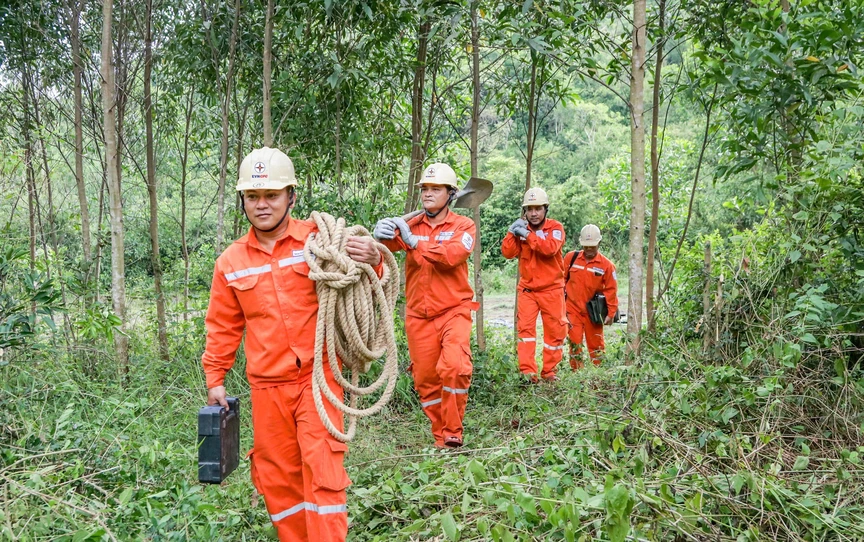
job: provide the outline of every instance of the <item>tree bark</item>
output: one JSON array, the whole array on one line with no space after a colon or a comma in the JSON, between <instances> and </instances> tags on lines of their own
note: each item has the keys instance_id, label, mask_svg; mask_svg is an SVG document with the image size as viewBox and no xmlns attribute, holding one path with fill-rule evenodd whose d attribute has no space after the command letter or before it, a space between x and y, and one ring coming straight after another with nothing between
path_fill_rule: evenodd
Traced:
<instances>
[{"instance_id":1,"label":"tree bark","mask_svg":"<svg viewBox=\"0 0 864 542\"><path fill-rule=\"evenodd\" d=\"M263 138L264 146L269 147L273 147L272 121L271 112L271 87L272 37L273 32L274 0L268 0L265 25L264 49L263 58Z\"/></svg>"},{"instance_id":2,"label":"tree bark","mask_svg":"<svg viewBox=\"0 0 864 542\"><path fill-rule=\"evenodd\" d=\"M184 274L183 315L184 321L188 320L189 306L188 308L189 290L189 283L190 267L188 245L187 239L186 212L187 203L186 202L187 168L189 152L190 128L193 106L194 89L189 88L185 112L185 122L183 150L181 156L181 215L180 219L181 241L181 246L184 262Z\"/></svg>"},{"instance_id":3,"label":"tree bark","mask_svg":"<svg viewBox=\"0 0 864 542\"><path fill-rule=\"evenodd\" d=\"M646 305L648 332L654 332L656 323L656 317L654 303L654 272L660 199L659 186L659 162L658 145L659 111L661 104L661 80L665 39L665 16L666 0L659 0L658 39L656 49L656 63L654 77L652 103L651 151L652 199L652 209L646 267Z\"/></svg>"},{"instance_id":4,"label":"tree bark","mask_svg":"<svg viewBox=\"0 0 864 542\"><path fill-rule=\"evenodd\" d=\"M166 362L170 361L169 354L164 294L162 290L162 270L159 246L158 213L158 199L153 129L153 113L151 87L153 56L152 51L152 20L153 0L146 0L147 11L145 26L144 104L145 127L146 133L146 181L149 199L149 229L151 244L151 259L154 277L154 287L156 299L159 352L160 358Z\"/></svg>"},{"instance_id":5,"label":"tree bark","mask_svg":"<svg viewBox=\"0 0 864 542\"><path fill-rule=\"evenodd\" d=\"M412 212L415 200L416 184L422 171L425 158L424 148L421 141L423 128L423 96L425 84L427 61L427 45L428 35L431 28L431 22L427 17L421 23L418 29L417 39L418 43L412 93L412 143L407 191L404 213Z\"/></svg>"},{"instance_id":6,"label":"tree bark","mask_svg":"<svg viewBox=\"0 0 864 542\"><path fill-rule=\"evenodd\" d=\"M479 177L478 144L478 137L480 110L480 67L479 42L478 1L473 1L471 7L472 78L472 110L470 136L470 149L471 177ZM482 277L481 219L479 205L473 209L473 219L475 223L477 233L473 252L474 268L474 282L475 298L479 306L475 314L476 326L476 337L478 349L482 351L486 349L484 313L484 291Z\"/></svg>"},{"instance_id":7,"label":"tree bark","mask_svg":"<svg viewBox=\"0 0 864 542\"><path fill-rule=\"evenodd\" d=\"M528 120L526 139L526 177L525 190L527 191L531 186L533 158L536 126L536 117L537 113L535 105L535 101L539 101L537 95L537 67L539 55L533 49L530 54L531 58L531 71L529 87L529 97Z\"/></svg>"},{"instance_id":8,"label":"tree bark","mask_svg":"<svg viewBox=\"0 0 864 542\"><path fill-rule=\"evenodd\" d=\"M536 140L536 131L537 107L540 98L537 86L537 68L540 61L540 55L533 50L530 52L531 62L531 71L529 83L528 116L528 123L526 131L526 176L525 191L531 188L534 147ZM514 297L514 311L513 315L514 327L514 344L518 343L518 332L516 324L518 317L518 289ZM517 265L516 280L517 286L521 275Z\"/></svg>"},{"instance_id":9,"label":"tree bark","mask_svg":"<svg viewBox=\"0 0 864 542\"><path fill-rule=\"evenodd\" d=\"M644 225L645 221L645 150L644 115L644 87L646 43L646 0L633 0L633 21L630 98L631 120L631 208L629 246L629 282L627 332L629 336L628 353L638 354L640 345L640 333L642 321L643 272Z\"/></svg>"},{"instance_id":10,"label":"tree bark","mask_svg":"<svg viewBox=\"0 0 864 542\"><path fill-rule=\"evenodd\" d=\"M240 0L235 0L234 9L234 16L229 48L229 60L228 71L224 87L224 97L222 105L222 134L220 152L220 172L217 201L218 201L217 214L216 253L221 253L224 242L224 219L225 189L227 174L229 128L229 110L234 72L239 21L240 5Z\"/></svg>"},{"instance_id":11,"label":"tree bark","mask_svg":"<svg viewBox=\"0 0 864 542\"><path fill-rule=\"evenodd\" d=\"M83 171L83 116L82 77L83 65L80 50L80 15L83 9L84 0L69 0L67 4L68 8L70 28L70 41L73 65L74 88L73 95L75 122L74 120L75 138L75 178L81 218L83 259L85 266L84 281L87 285L92 267L92 256L89 213Z\"/></svg>"},{"instance_id":12,"label":"tree bark","mask_svg":"<svg viewBox=\"0 0 864 542\"><path fill-rule=\"evenodd\" d=\"M247 99L244 104L238 126L236 148L236 160L238 176L239 178L239 170L243 157L243 145L245 128L245 124L249 107L249 100ZM242 212L242 201L239 193L235 193L235 200L234 233L234 239L240 238L240 216Z\"/></svg>"},{"instance_id":13,"label":"tree bark","mask_svg":"<svg viewBox=\"0 0 864 542\"><path fill-rule=\"evenodd\" d=\"M109 209L111 229L112 261L112 301L115 314L120 320L119 329L115 331L114 338L117 362L121 379L125 381L128 370L128 337L126 333L124 237L121 190L119 174L120 160L118 149L118 132L117 127L113 56L112 23L113 0L103 0L103 22L101 50L101 63L103 111L103 126L105 141L106 172L109 196Z\"/></svg>"}]
</instances>

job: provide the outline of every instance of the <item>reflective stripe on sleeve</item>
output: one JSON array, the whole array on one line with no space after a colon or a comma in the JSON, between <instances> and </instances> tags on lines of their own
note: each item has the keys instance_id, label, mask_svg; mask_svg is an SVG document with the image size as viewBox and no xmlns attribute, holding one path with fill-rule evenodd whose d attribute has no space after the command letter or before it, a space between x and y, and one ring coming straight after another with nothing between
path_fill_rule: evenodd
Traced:
<instances>
[{"instance_id":1,"label":"reflective stripe on sleeve","mask_svg":"<svg viewBox=\"0 0 864 542\"><path fill-rule=\"evenodd\" d=\"M552 346L546 343L544 343L544 348L551 350L561 350L565 347L563 345L559 346Z\"/></svg>"},{"instance_id":2,"label":"reflective stripe on sleeve","mask_svg":"<svg viewBox=\"0 0 864 542\"><path fill-rule=\"evenodd\" d=\"M518 341L521 342L536 342L536 338L532 338L528 337L529 338L519 338Z\"/></svg>"},{"instance_id":3,"label":"reflective stripe on sleeve","mask_svg":"<svg viewBox=\"0 0 864 542\"><path fill-rule=\"evenodd\" d=\"M421 407L424 408L438 404L442 402L442 398L437 398L439 399L436 399L424 402L421 402Z\"/></svg>"}]
</instances>

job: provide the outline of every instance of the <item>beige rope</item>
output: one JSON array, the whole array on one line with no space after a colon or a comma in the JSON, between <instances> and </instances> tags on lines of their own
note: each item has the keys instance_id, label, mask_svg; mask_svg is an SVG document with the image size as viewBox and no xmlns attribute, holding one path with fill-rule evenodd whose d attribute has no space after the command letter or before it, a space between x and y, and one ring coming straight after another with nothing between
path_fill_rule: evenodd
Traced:
<instances>
[{"instance_id":1,"label":"beige rope","mask_svg":"<svg viewBox=\"0 0 864 542\"><path fill-rule=\"evenodd\" d=\"M312 390L317 411L329 433L342 442L349 442L355 436L357 419L378 413L392 397L398 374L397 352L393 327L393 313L399 290L399 273L395 258L387 248L376 242L384 260L383 274L380 280L372 266L352 260L345 251L348 236L371 236L363 226L346 227L343 218L335 219L330 214L313 212L309 218L316 223L319 231L310 235L304 248L304 257L310 268L309 278L315 281L319 304L316 329ZM337 397L326 383L323 358L325 346L329 363L336 381L350 394L350 402L346 405L343 397ZM382 373L375 382L365 387L358 386L359 375L368 371L372 361L385 357ZM322 395L343 414L350 418L347 432L341 432L330 419L325 409ZM384 386L384 391L374 404L364 409L357 409L357 398L374 393ZM351 373L350 382L344 377L336 356Z\"/></svg>"}]
</instances>

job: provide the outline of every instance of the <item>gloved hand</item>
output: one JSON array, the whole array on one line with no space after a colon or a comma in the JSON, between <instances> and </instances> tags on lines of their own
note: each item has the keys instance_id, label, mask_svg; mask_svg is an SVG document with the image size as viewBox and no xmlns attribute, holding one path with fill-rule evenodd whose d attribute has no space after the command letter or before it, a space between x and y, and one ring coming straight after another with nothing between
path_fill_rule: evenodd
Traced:
<instances>
[{"instance_id":1,"label":"gloved hand","mask_svg":"<svg viewBox=\"0 0 864 542\"><path fill-rule=\"evenodd\" d=\"M396 217L389 220L400 230L400 232L402 239L409 248L412 249L416 248L419 240L411 231L405 220L400 217Z\"/></svg>"},{"instance_id":2,"label":"gloved hand","mask_svg":"<svg viewBox=\"0 0 864 542\"><path fill-rule=\"evenodd\" d=\"M528 222L521 218L513 222L508 230L518 237L522 238L526 238L529 232L527 228Z\"/></svg>"},{"instance_id":3,"label":"gloved hand","mask_svg":"<svg viewBox=\"0 0 864 542\"><path fill-rule=\"evenodd\" d=\"M520 218L512 223L508 230L510 232L515 234L517 229L525 229L529 223L524 219Z\"/></svg>"},{"instance_id":4,"label":"gloved hand","mask_svg":"<svg viewBox=\"0 0 864 542\"><path fill-rule=\"evenodd\" d=\"M390 218L385 218L378 221L375 226L373 232L373 237L378 240L392 240L395 236L396 226Z\"/></svg>"}]
</instances>

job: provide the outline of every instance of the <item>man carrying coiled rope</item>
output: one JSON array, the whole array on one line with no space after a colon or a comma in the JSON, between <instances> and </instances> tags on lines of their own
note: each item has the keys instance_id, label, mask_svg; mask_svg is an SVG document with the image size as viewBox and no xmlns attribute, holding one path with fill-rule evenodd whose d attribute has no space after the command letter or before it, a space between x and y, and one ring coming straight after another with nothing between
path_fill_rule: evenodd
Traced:
<instances>
[{"instance_id":1,"label":"man carrying coiled rope","mask_svg":"<svg viewBox=\"0 0 864 542\"><path fill-rule=\"evenodd\" d=\"M463 423L472 371L470 339L472 321L470 312L477 308L469 281L467 260L471 255L476 236L476 227L472 220L450 211L449 206L459 189L455 172L447 164L437 163L426 168L419 183L424 213L408 220L398 217L381 219L372 234L392 251L406 250L406 334L412 363L409 368L425 414L429 418L436 447L456 448L463 445Z\"/></svg>"},{"instance_id":2,"label":"man carrying coiled rope","mask_svg":"<svg viewBox=\"0 0 864 542\"><path fill-rule=\"evenodd\" d=\"M279 150L265 147L248 154L241 165L237 191L241 193L243 209L252 226L250 232L230 245L216 261L206 322L207 338L202 360L208 388L208 404L227 406L224 378L233 363L245 329L246 373L251 386L254 444L250 456L253 483L263 497L281 541L343 541L347 534L346 487L351 484L343 465L347 445L333 437L322 423L313 398L313 363L319 302L304 251L308 237L319 230L315 223L293 219L290 215L296 201L296 180L292 161ZM381 268L382 256L371 237L348 237L344 249L352 260ZM323 363L324 379L335 395L343 394L328 362ZM325 410L338 430L342 429L342 414L329 402Z\"/></svg>"}]
</instances>

